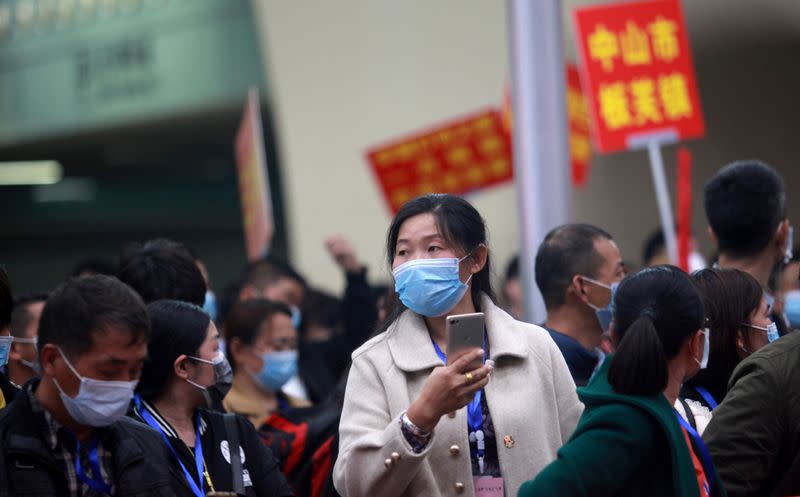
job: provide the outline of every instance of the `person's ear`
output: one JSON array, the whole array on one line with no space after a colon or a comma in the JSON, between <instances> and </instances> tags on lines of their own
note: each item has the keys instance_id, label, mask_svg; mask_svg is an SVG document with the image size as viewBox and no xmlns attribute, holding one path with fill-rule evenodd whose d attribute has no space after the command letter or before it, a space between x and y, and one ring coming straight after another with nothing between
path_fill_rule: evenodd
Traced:
<instances>
[{"instance_id":1,"label":"person's ear","mask_svg":"<svg viewBox=\"0 0 800 497\"><path fill-rule=\"evenodd\" d=\"M778 248L783 252L787 244L789 235L789 219L784 219L778 226L775 236L775 242Z\"/></svg>"},{"instance_id":2,"label":"person's ear","mask_svg":"<svg viewBox=\"0 0 800 497\"><path fill-rule=\"evenodd\" d=\"M253 285L249 284L245 284L240 290L239 295L239 300L242 301L252 300L258 298L259 296L257 289Z\"/></svg>"},{"instance_id":3,"label":"person's ear","mask_svg":"<svg viewBox=\"0 0 800 497\"><path fill-rule=\"evenodd\" d=\"M488 249L486 245L480 244L475 249L469 258L470 262L470 273L474 275L481 271L485 266L488 256Z\"/></svg>"},{"instance_id":4,"label":"person's ear","mask_svg":"<svg viewBox=\"0 0 800 497\"><path fill-rule=\"evenodd\" d=\"M567 289L566 291L569 292L571 288L578 299L584 303L589 303L588 295L586 291L586 283L584 279L579 275L574 275L571 281L571 285Z\"/></svg>"},{"instance_id":5,"label":"person's ear","mask_svg":"<svg viewBox=\"0 0 800 497\"><path fill-rule=\"evenodd\" d=\"M718 248L718 240L716 235L714 231L711 227L712 226L708 226L707 229L708 234L711 240L713 245Z\"/></svg>"},{"instance_id":6,"label":"person's ear","mask_svg":"<svg viewBox=\"0 0 800 497\"><path fill-rule=\"evenodd\" d=\"M22 359L22 355L17 351L19 344L20 343L12 342L11 347L9 351L9 361L18 361Z\"/></svg>"},{"instance_id":7,"label":"person's ear","mask_svg":"<svg viewBox=\"0 0 800 497\"><path fill-rule=\"evenodd\" d=\"M173 364L174 371L177 377L183 379L187 379L189 375L187 365L189 361L188 357L184 354L182 354L176 358Z\"/></svg>"},{"instance_id":8,"label":"person's ear","mask_svg":"<svg viewBox=\"0 0 800 497\"><path fill-rule=\"evenodd\" d=\"M55 376L55 367L54 363L61 355L57 347L53 344L48 343L44 345L39 353L41 370L43 376L48 376L52 377Z\"/></svg>"},{"instance_id":9,"label":"person's ear","mask_svg":"<svg viewBox=\"0 0 800 497\"><path fill-rule=\"evenodd\" d=\"M692 355L698 360L696 361L701 361L704 355L705 338L705 334L703 330L697 330L690 340L690 346Z\"/></svg>"},{"instance_id":10,"label":"person's ear","mask_svg":"<svg viewBox=\"0 0 800 497\"><path fill-rule=\"evenodd\" d=\"M231 357L236 365L242 365L244 362L245 346L239 337L234 337L227 342L226 347L229 352Z\"/></svg>"}]
</instances>

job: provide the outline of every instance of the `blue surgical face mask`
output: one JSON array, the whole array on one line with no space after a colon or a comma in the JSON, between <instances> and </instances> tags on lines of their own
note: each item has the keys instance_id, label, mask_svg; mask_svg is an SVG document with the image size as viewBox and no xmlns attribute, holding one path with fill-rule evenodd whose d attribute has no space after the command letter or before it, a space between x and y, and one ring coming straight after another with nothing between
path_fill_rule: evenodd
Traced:
<instances>
[{"instance_id":1,"label":"blue surgical face mask","mask_svg":"<svg viewBox=\"0 0 800 497\"><path fill-rule=\"evenodd\" d=\"M208 290L205 295L203 309L210 317L212 321L216 321L218 314L217 304L215 295L212 291Z\"/></svg>"},{"instance_id":2,"label":"blue surgical face mask","mask_svg":"<svg viewBox=\"0 0 800 497\"><path fill-rule=\"evenodd\" d=\"M763 327L744 323L744 327L745 326L758 330L762 331L766 331L769 343L773 342L780 338L779 332L776 323L772 322L768 327Z\"/></svg>"},{"instance_id":3,"label":"blue surgical face mask","mask_svg":"<svg viewBox=\"0 0 800 497\"><path fill-rule=\"evenodd\" d=\"M290 306L292 323L293 327L298 331L302 322L302 313L299 307L291 305L293 306Z\"/></svg>"},{"instance_id":4,"label":"blue surgical face mask","mask_svg":"<svg viewBox=\"0 0 800 497\"><path fill-rule=\"evenodd\" d=\"M590 302L586 302L595 312L602 331L605 333L609 331L610 324L613 318L613 309L614 311L613 302L614 296L619 285L619 282L615 282L610 285L601 282L581 275L581 278L594 284L608 289L611 293L608 305L602 308L596 306Z\"/></svg>"},{"instance_id":5,"label":"blue surgical face mask","mask_svg":"<svg viewBox=\"0 0 800 497\"><path fill-rule=\"evenodd\" d=\"M109 426L126 414L134 394L138 381L107 381L94 379L81 376L59 348L60 354L71 371L80 381L79 391L74 398L66 395L57 380L53 378L54 383L58 390L64 406L71 418L81 425L95 427Z\"/></svg>"},{"instance_id":6,"label":"blue surgical face mask","mask_svg":"<svg viewBox=\"0 0 800 497\"><path fill-rule=\"evenodd\" d=\"M289 350L285 351L268 352L263 355L263 360L264 364L261 371L256 376L257 381L266 388L272 391L277 391L293 377L297 373L298 367L298 354L297 350Z\"/></svg>"},{"instance_id":7,"label":"blue surgical face mask","mask_svg":"<svg viewBox=\"0 0 800 497\"><path fill-rule=\"evenodd\" d=\"M800 328L800 290L794 290L786 293L784 300L784 311L792 328Z\"/></svg>"},{"instance_id":8,"label":"blue surgical face mask","mask_svg":"<svg viewBox=\"0 0 800 497\"><path fill-rule=\"evenodd\" d=\"M404 305L416 313L428 317L437 317L445 315L457 305L467 291L470 278L464 283L460 282L459 263L470 255L461 259L455 258L437 258L412 260L402 264L393 270L393 274L395 281L395 289Z\"/></svg>"},{"instance_id":9,"label":"blue surgical face mask","mask_svg":"<svg viewBox=\"0 0 800 497\"><path fill-rule=\"evenodd\" d=\"M13 336L0 336L0 367L4 366L7 364L9 356L11 345L13 341Z\"/></svg>"}]
</instances>

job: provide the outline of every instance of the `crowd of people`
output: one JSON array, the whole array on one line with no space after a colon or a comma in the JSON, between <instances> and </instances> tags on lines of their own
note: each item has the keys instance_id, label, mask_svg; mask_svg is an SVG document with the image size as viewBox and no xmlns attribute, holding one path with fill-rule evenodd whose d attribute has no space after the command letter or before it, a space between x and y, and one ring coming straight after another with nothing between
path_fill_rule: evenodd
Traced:
<instances>
[{"instance_id":1,"label":"crowd of people","mask_svg":"<svg viewBox=\"0 0 800 497\"><path fill-rule=\"evenodd\" d=\"M663 238L656 234L645 243L643 268L634 273L608 230L588 224L559 225L545 236L533 261L511 260L498 299L492 287L493 267L486 223L472 204L457 196L430 193L405 203L389 225L385 251L394 281L386 286L373 286L351 243L342 236L329 237L325 246L347 281L341 297L314 288L288 262L268 256L246 265L239 280L213 294L207 269L199 255L178 241L159 239L123 247L118 264L82 260L70 277L48 292L13 294L14 267L0 268L0 496L303 496L384 497L470 495L479 497L636 495L717 497L800 495L800 354L800 263L794 257L784 181L772 167L759 161L738 161L721 169L704 185L704 208L715 250L709 266L694 244L688 272L666 263ZM519 264L532 264L548 315L541 323L523 323ZM483 346L450 350L449 316L481 313Z\"/></svg>"}]
</instances>

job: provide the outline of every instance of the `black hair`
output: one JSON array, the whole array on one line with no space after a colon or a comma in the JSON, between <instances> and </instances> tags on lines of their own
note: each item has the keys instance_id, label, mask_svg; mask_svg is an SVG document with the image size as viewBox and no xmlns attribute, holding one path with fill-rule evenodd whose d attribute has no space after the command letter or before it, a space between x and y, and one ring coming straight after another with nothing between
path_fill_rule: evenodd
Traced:
<instances>
[{"instance_id":1,"label":"black hair","mask_svg":"<svg viewBox=\"0 0 800 497\"><path fill-rule=\"evenodd\" d=\"M308 326L314 324L322 326L336 332L341 328L343 317L342 301L336 297L326 292L315 289L309 289L303 302L302 310L302 322L301 326L303 333Z\"/></svg>"},{"instance_id":2,"label":"black hair","mask_svg":"<svg viewBox=\"0 0 800 497\"><path fill-rule=\"evenodd\" d=\"M611 240L612 236L605 231L595 226L587 224L567 224L555 228L548 233L538 249L535 261L535 276L537 285L542 294L547 309L551 310L564 305L566 292L575 275L582 275L594 279L604 262L603 256L595 250L595 242L597 238Z\"/></svg>"},{"instance_id":3,"label":"black hair","mask_svg":"<svg viewBox=\"0 0 800 497\"><path fill-rule=\"evenodd\" d=\"M264 290L277 281L285 278L293 280L297 282L305 289L307 285L305 280L288 262L269 255L249 264L245 269L244 284L249 284L260 290Z\"/></svg>"},{"instance_id":4,"label":"black hair","mask_svg":"<svg viewBox=\"0 0 800 497\"><path fill-rule=\"evenodd\" d=\"M4 267L0 266L0 330L9 326L14 305L13 298L13 293L7 271Z\"/></svg>"},{"instance_id":5,"label":"black hair","mask_svg":"<svg viewBox=\"0 0 800 497\"><path fill-rule=\"evenodd\" d=\"M519 255L517 254L512 257L509 262L506 268L505 277L506 281L519 278L520 274Z\"/></svg>"},{"instance_id":6,"label":"black hair","mask_svg":"<svg viewBox=\"0 0 800 497\"><path fill-rule=\"evenodd\" d=\"M11 314L10 325L11 336L22 338L28 326L33 318L33 316L28 310L28 305L33 303L42 302L46 302L49 294L45 292L30 292L16 296L14 300L14 307Z\"/></svg>"},{"instance_id":7,"label":"black hair","mask_svg":"<svg viewBox=\"0 0 800 497\"><path fill-rule=\"evenodd\" d=\"M57 345L68 355L79 356L92 348L94 335L112 328L129 333L131 345L147 339L150 333L150 322L144 303L139 295L128 286L114 277L103 275L96 275L69 279L53 291L46 302L40 320L37 345L40 352L47 343Z\"/></svg>"},{"instance_id":8,"label":"black hair","mask_svg":"<svg viewBox=\"0 0 800 497\"><path fill-rule=\"evenodd\" d=\"M619 286L613 300L614 309L613 316L617 342L617 348L608 370L608 381L617 393L631 395L652 395L663 391L668 381L668 361L676 356L685 342L704 325L704 308L700 295L687 274L673 266L663 265L644 269L624 279Z\"/></svg>"},{"instance_id":9,"label":"black hair","mask_svg":"<svg viewBox=\"0 0 800 497\"><path fill-rule=\"evenodd\" d=\"M194 259L181 243L163 239L156 239L148 242L138 250L126 257L119 273L119 278L139 293L146 303L166 299L188 302L200 306L204 304L206 289L205 281Z\"/></svg>"},{"instance_id":10,"label":"black hair","mask_svg":"<svg viewBox=\"0 0 800 497\"><path fill-rule=\"evenodd\" d=\"M78 261L69 275L73 277L80 276L101 274L111 276L116 275L118 268L116 264L109 259L101 257L88 257Z\"/></svg>"},{"instance_id":11,"label":"black hair","mask_svg":"<svg viewBox=\"0 0 800 497\"><path fill-rule=\"evenodd\" d=\"M416 198L403 205L395 216L388 230L386 247L389 266L391 267L394 261L396 247L400 229L407 220L420 214L433 214L440 236L452 247L460 250L464 255L471 256L476 248L482 244L489 247L485 222L478 211L468 202L460 197L447 194L428 194ZM492 301L496 301L490 278L491 272L490 255L487 254L486 262L483 268L472 277L471 297L476 310L480 310L481 294L486 294ZM394 308L387 318L384 328L396 319L406 308L396 296L393 303Z\"/></svg>"},{"instance_id":12,"label":"black hair","mask_svg":"<svg viewBox=\"0 0 800 497\"><path fill-rule=\"evenodd\" d=\"M699 270L691 276L704 302L707 325L710 331L710 348L708 365L685 384L690 386L697 385L706 387L715 399L722 400L725 396L729 379L740 360L737 350L737 335L744 329L743 340L751 351L750 335L742 323L749 323L751 315L760 308L763 295L763 290L757 280L748 273L735 269L723 269L714 268Z\"/></svg>"},{"instance_id":13,"label":"black hair","mask_svg":"<svg viewBox=\"0 0 800 497\"><path fill-rule=\"evenodd\" d=\"M196 356L207 336L210 318L200 307L189 303L173 300L158 300L147 305L147 311L151 321L152 330L148 346L148 360L143 368L141 377L137 386L137 390L145 400L151 401L159 397L171 376L175 360L181 355Z\"/></svg>"},{"instance_id":14,"label":"black hair","mask_svg":"<svg viewBox=\"0 0 800 497\"><path fill-rule=\"evenodd\" d=\"M785 191L783 179L772 167L760 161L749 160L731 163L716 173L705 186L704 193L705 210L708 222L716 237L719 251L735 257L746 257L755 255L762 251L772 240L779 225L786 217L785 206Z\"/></svg>"},{"instance_id":15,"label":"black hair","mask_svg":"<svg viewBox=\"0 0 800 497\"><path fill-rule=\"evenodd\" d=\"M252 345L258 336L264 322L270 319L273 315L281 313L291 317L292 313L289 307L282 303L259 298L236 302L227 314L224 325L225 329L226 351L231 366L235 372L236 366L230 345L233 339L237 338L245 345Z\"/></svg>"},{"instance_id":16,"label":"black hair","mask_svg":"<svg viewBox=\"0 0 800 497\"><path fill-rule=\"evenodd\" d=\"M652 259L659 254L666 251L665 239L663 231L660 227L652 233L645 241L643 249L642 262L643 266L649 266Z\"/></svg>"}]
</instances>

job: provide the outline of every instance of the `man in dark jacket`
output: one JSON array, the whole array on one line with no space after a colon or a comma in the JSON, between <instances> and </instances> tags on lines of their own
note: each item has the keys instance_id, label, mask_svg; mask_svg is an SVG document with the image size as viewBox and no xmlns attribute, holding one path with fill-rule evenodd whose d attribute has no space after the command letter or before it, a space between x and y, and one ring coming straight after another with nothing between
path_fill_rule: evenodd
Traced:
<instances>
[{"instance_id":1,"label":"man in dark jacket","mask_svg":"<svg viewBox=\"0 0 800 497\"><path fill-rule=\"evenodd\" d=\"M585 386L602 363L604 356L601 346L604 333L608 332L611 315L612 285L622 280L626 273L620 252L611 235L599 228L588 224L567 224L556 228L547 234L538 250L535 261L536 282L542 294L547 311L547 319L543 326L550 334L562 353L572 376L577 386Z\"/></svg>"},{"instance_id":2,"label":"man in dark jacket","mask_svg":"<svg viewBox=\"0 0 800 497\"><path fill-rule=\"evenodd\" d=\"M725 400L714 410L712 419L703 435L722 481L730 497L800 495L800 405L797 401L800 395L800 333L794 332L763 348L740 363L732 375Z\"/></svg>"},{"instance_id":3,"label":"man in dark jacket","mask_svg":"<svg viewBox=\"0 0 800 497\"><path fill-rule=\"evenodd\" d=\"M128 287L114 278L106 276L94 276L70 280L56 290L48 300L41 317L38 339L42 378L31 382L0 415L0 497L23 495L34 496L164 496L183 495L183 490L171 483L179 480L170 476L167 450L158 434L145 426L124 418L133 394L147 351L146 345L150 327L146 309L140 297Z\"/></svg>"}]
</instances>

